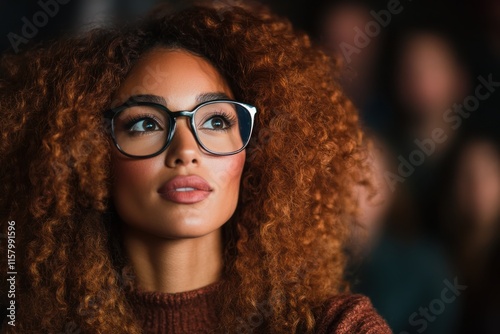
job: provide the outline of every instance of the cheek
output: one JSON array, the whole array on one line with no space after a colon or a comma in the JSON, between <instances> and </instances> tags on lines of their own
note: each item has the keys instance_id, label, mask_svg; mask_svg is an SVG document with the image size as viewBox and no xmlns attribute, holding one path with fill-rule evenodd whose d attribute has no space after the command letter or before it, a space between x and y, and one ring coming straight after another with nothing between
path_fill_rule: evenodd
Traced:
<instances>
[{"instance_id":1,"label":"cheek","mask_svg":"<svg viewBox=\"0 0 500 334\"><path fill-rule=\"evenodd\" d=\"M215 158L212 162L210 169L214 172L213 177L213 181L219 188L229 190L233 190L237 193L239 190L239 186L244 165L245 161L245 151L231 156Z\"/></svg>"},{"instance_id":2,"label":"cheek","mask_svg":"<svg viewBox=\"0 0 500 334\"><path fill-rule=\"evenodd\" d=\"M140 193L148 191L153 184L153 175L155 175L158 168L155 163L156 159L133 160L125 158L124 157L115 155L112 160L113 176L114 176L113 183L113 192L116 198L127 196L127 194L133 194L137 195Z\"/></svg>"}]
</instances>

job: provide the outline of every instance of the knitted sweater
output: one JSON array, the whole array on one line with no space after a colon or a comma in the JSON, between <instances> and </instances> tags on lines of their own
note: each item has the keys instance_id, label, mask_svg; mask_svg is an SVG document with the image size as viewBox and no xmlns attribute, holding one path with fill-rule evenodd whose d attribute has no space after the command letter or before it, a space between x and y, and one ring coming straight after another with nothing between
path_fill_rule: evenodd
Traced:
<instances>
[{"instance_id":1,"label":"knitted sweater","mask_svg":"<svg viewBox=\"0 0 500 334\"><path fill-rule=\"evenodd\" d=\"M215 297L220 289L222 283L218 282L196 290L178 293L149 292L138 290L127 292L127 297L134 309L135 313L142 325L145 334L198 333L212 333L218 324L216 312ZM317 321L316 334L356 334L360 333L373 334L379 334L392 333L385 321L378 315L368 298L360 295L340 295L332 298L326 302L323 314ZM262 315L259 314L243 324L237 332L245 333L258 332Z\"/></svg>"}]
</instances>

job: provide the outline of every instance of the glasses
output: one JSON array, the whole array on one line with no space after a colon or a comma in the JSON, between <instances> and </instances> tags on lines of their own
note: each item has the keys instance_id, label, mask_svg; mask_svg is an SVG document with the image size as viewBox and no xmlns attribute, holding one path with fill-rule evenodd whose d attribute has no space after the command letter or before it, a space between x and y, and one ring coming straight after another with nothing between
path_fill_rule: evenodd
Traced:
<instances>
[{"instance_id":1,"label":"glasses","mask_svg":"<svg viewBox=\"0 0 500 334\"><path fill-rule=\"evenodd\" d=\"M222 156L235 154L242 151L248 144L253 129L254 117L257 111L255 107L247 104L230 100L219 99L205 102L198 105L191 111L171 111L163 105L158 103L142 101L129 101L122 105L105 112L104 117L110 121L112 139L120 152L127 156L135 158L149 158L160 154L168 147L175 133L177 117L189 117L191 130L198 144L206 151L212 154Z\"/></svg>"}]
</instances>

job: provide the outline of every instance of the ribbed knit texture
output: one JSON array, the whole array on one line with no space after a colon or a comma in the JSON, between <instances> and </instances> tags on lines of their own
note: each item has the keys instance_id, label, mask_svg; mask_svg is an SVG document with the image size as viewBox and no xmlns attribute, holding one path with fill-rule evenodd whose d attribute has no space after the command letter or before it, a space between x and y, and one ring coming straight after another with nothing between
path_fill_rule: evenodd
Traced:
<instances>
[{"instance_id":1,"label":"ribbed knit texture","mask_svg":"<svg viewBox=\"0 0 500 334\"><path fill-rule=\"evenodd\" d=\"M212 333L218 324L215 298L222 283L218 282L196 290L173 294L157 292L148 292L137 290L127 293L127 297L134 308L135 314L140 321L145 334L204 333ZM385 334L392 333L385 321L378 314L367 297L359 295L339 295L326 301L322 314L317 321L316 334L362 334Z\"/></svg>"},{"instance_id":2,"label":"ribbed knit texture","mask_svg":"<svg viewBox=\"0 0 500 334\"><path fill-rule=\"evenodd\" d=\"M215 297L222 282L218 282L196 290L178 293L147 292L138 290L127 292L127 296L134 309L136 317L142 322L143 334L211 333L218 324L218 320L216 314Z\"/></svg>"},{"instance_id":3,"label":"ribbed knit texture","mask_svg":"<svg viewBox=\"0 0 500 334\"><path fill-rule=\"evenodd\" d=\"M385 321L376 311L373 307L370 300L366 296L360 295L339 295L332 298L326 302L324 312L317 322L316 331L317 334L328 334L332 333L341 334L356 334L360 333L367 334L382 334L393 333Z\"/></svg>"}]
</instances>

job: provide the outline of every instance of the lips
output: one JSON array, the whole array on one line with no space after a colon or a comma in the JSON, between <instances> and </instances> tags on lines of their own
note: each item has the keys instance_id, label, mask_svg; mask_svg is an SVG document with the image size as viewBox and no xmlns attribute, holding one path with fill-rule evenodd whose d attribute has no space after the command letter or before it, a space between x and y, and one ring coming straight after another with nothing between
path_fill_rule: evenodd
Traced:
<instances>
[{"instance_id":1,"label":"lips","mask_svg":"<svg viewBox=\"0 0 500 334\"><path fill-rule=\"evenodd\" d=\"M180 204L193 204L202 201L208 197L213 190L205 179L191 174L190 176L177 176L171 179L160 187L158 190L160 196L169 201Z\"/></svg>"}]
</instances>

